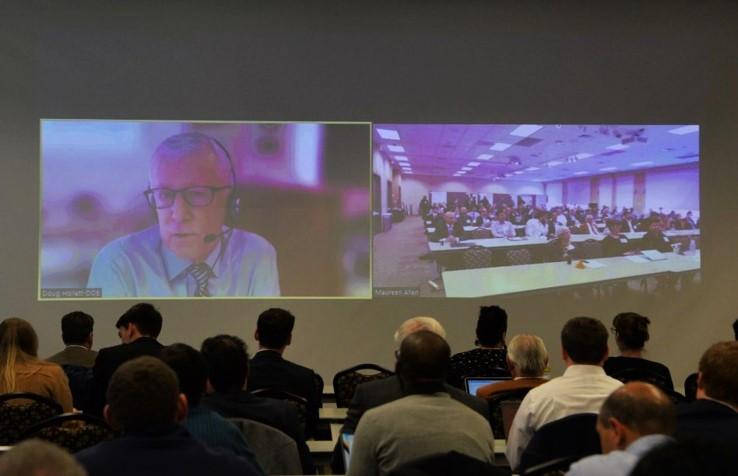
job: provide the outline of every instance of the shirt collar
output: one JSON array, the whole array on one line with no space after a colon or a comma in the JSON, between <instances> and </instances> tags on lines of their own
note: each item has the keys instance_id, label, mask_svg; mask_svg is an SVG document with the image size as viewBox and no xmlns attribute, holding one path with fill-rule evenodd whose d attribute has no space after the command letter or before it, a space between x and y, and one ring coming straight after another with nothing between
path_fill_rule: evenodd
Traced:
<instances>
[{"instance_id":1,"label":"shirt collar","mask_svg":"<svg viewBox=\"0 0 738 476\"><path fill-rule=\"evenodd\" d=\"M595 365L575 364L568 367L565 371L563 375L566 377L570 377L602 375L602 376L606 375L603 368L601 366Z\"/></svg>"},{"instance_id":2,"label":"shirt collar","mask_svg":"<svg viewBox=\"0 0 738 476\"><path fill-rule=\"evenodd\" d=\"M165 268L170 282L182 277L193 263L189 260L178 257L162 243L160 241L160 245ZM220 239L217 245L204 261L204 262L210 266L213 276L217 277L214 266L221 251L222 243Z\"/></svg>"}]
</instances>

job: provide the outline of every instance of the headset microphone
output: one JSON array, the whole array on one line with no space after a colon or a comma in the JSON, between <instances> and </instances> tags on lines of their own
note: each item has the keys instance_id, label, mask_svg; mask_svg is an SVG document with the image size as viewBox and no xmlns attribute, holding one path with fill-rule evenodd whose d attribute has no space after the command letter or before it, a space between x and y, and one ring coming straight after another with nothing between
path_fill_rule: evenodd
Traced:
<instances>
[{"instance_id":1,"label":"headset microphone","mask_svg":"<svg viewBox=\"0 0 738 476\"><path fill-rule=\"evenodd\" d=\"M231 230L229 229L216 234L209 234L204 236L203 241L206 244L212 243L214 241L221 238L227 233Z\"/></svg>"}]
</instances>

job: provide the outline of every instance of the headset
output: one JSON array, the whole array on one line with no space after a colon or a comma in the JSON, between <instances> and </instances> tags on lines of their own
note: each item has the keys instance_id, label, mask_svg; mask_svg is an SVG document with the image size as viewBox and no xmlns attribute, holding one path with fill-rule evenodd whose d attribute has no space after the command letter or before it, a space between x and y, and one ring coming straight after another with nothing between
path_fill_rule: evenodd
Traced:
<instances>
[{"instance_id":1,"label":"headset","mask_svg":"<svg viewBox=\"0 0 738 476\"><path fill-rule=\"evenodd\" d=\"M231 176L232 188L227 200L226 207L226 211L224 219L224 225L229 229L225 232L213 235L207 235L205 238L206 243L208 243L222 237L227 233L229 234L236 224L240 213L240 199L237 195L235 189L237 182L235 168L230 154L223 144L218 140L204 134L198 133L207 138L208 142L215 147L220 149L227 159L229 171ZM153 215L156 222L158 223L158 219L157 210L154 203L147 198L147 203Z\"/></svg>"}]
</instances>

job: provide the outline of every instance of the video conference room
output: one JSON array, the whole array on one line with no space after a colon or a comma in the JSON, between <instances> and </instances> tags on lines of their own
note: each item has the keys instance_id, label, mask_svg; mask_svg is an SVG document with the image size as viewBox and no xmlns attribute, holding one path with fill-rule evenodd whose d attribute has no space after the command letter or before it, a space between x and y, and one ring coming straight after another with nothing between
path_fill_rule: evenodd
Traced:
<instances>
[{"instance_id":1,"label":"video conference room","mask_svg":"<svg viewBox=\"0 0 738 476\"><path fill-rule=\"evenodd\" d=\"M32 466L69 474L390 474L407 462L422 474L541 474L554 469L573 474L604 474L586 465L628 460L620 474L732 474L733 457L720 469L721 446L737 442L733 377L713 383L733 367L736 308L735 197L736 169L736 13L732 5L554 3L520 2L294 2L79 2L11 2L0 19L4 69L0 193L3 204L0 256L0 336L13 332L36 336L12 346L0 338L0 358L16 348L15 369L42 369L56 385L34 389L57 402L36 426L10 417L9 404L0 403L0 426L15 436L0 447L0 474L33 474ZM167 202L147 202L146 190L166 187L179 205L204 203L182 192L193 186L219 188L239 183L240 208L199 238L199 244L226 247L229 235L258 234L275 246L280 292L225 296L187 275L187 295L75 297L42 293L68 286L85 288L95 255L111 242L147 229L161 233ZM157 133L142 148L97 130L61 143L43 142L43 123L67 120L159 124L213 136L229 150L237 170L219 177L224 183L151 184L148 167L158 144L181 131ZM544 426L535 400L570 377L598 387L598 397L588 401L582 428L524 450L534 427ZM266 135L300 130L298 123L326 133L300 135L319 151L314 183L296 183L302 161L292 140L281 140L283 154L260 154L258 171L249 167L252 126ZM203 415L220 424L232 446L223 453L180 431ZM77 375L98 382L76 401L71 374L45 360L76 352L93 357ZM133 398L100 392L111 362L132 347L164 350L162 360L132 359L118 367L114 388ZM213 407L238 398L265 406L247 419L222 422ZM71 197L92 183L103 200L43 203L47 183ZM414 380L422 356L435 356L447 375L430 385ZM287 379L288 397L263 379L279 375L272 362L308 369ZM700 408L710 414L697 424L708 445L683 439L684 421ZM511 403L493 404L484 388L503 389L531 382ZM635 362L653 371L648 386L618 372L617 364ZM44 146L58 149L73 165L44 173ZM588 456L552 454L575 435L586 436ZM274 414L267 407L289 416L280 436L258 425ZM137 167L120 162L106 174L106 156L129 149ZM458 372L478 356L489 357L485 371ZM662 417L647 433L630 415ZM532 425L515 424L514 405L521 405ZM82 227L55 228L67 215L78 216ZM122 188L131 191L126 203L106 201ZM27 373L0 393L22 390ZM528 357L527 374L513 373L522 356ZM270 341L270 323L281 322L282 333ZM164 398L168 409L164 422L154 413ZM582 360L575 342L598 354ZM116 405L134 402L127 419ZM331 132L352 123L350 136ZM633 399L635 406L618 406L618 398ZM42 446L28 435L67 449ZM194 374L198 381L186 390L182 384ZM63 316L76 332L64 335ZM96 405L86 406L83 395L94 395ZM395 444L389 455L375 449Z\"/></svg>"}]
</instances>

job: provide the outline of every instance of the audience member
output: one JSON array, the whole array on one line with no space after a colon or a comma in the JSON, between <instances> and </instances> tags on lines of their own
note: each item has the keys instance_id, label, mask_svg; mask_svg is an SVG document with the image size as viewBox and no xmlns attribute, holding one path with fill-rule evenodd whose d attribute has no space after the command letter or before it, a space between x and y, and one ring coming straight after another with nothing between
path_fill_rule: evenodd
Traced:
<instances>
[{"instance_id":1,"label":"audience member","mask_svg":"<svg viewBox=\"0 0 738 476\"><path fill-rule=\"evenodd\" d=\"M93 331L94 321L93 317L86 313L79 311L74 311L63 316L61 321L62 335L62 339L65 345L65 349L49 357L47 361L56 363L62 366L67 365L71 365L88 368L93 368L97 354L96 351L91 350L93 343Z\"/></svg>"},{"instance_id":2,"label":"audience member","mask_svg":"<svg viewBox=\"0 0 738 476\"><path fill-rule=\"evenodd\" d=\"M47 362L37 358L38 342L37 334L31 325L27 321L17 318L7 318L0 323L0 393L23 392L34 393L53 400L60 404L64 412L71 412L73 408L73 401L67 378L62 369L58 364Z\"/></svg>"},{"instance_id":3,"label":"audience member","mask_svg":"<svg viewBox=\"0 0 738 476\"><path fill-rule=\"evenodd\" d=\"M74 408L86 411L90 410L91 387L93 375L93 367L98 352L92 350L94 319L90 315L80 311L74 311L63 316L61 321L62 333L62 339L65 345L65 349L50 357L46 360L61 365L68 379L73 398Z\"/></svg>"},{"instance_id":4,"label":"audience member","mask_svg":"<svg viewBox=\"0 0 738 476\"><path fill-rule=\"evenodd\" d=\"M479 312L476 329L476 342L477 348L456 354L451 359L451 364L449 374L449 384L459 388L464 388L464 379L468 377L505 376L509 375L506 359L507 352L505 344L508 317L506 311L498 306L481 306Z\"/></svg>"},{"instance_id":5,"label":"audience member","mask_svg":"<svg viewBox=\"0 0 738 476\"><path fill-rule=\"evenodd\" d=\"M125 362L112 375L107 392L107 404L104 410L105 419L113 427L122 432L122 437L104 442L80 452L75 455L91 476L102 475L152 475L171 474L200 476L204 474L233 475L261 475L260 471L244 458L211 449L192 437L187 430L178 424L186 418L188 408L186 396L180 393L176 374L156 357L144 356Z\"/></svg>"},{"instance_id":6,"label":"audience member","mask_svg":"<svg viewBox=\"0 0 738 476\"><path fill-rule=\"evenodd\" d=\"M259 349L251 359L249 365L248 388L250 392L260 389L272 389L291 393L307 399L307 428L306 432L308 436L314 434L318 421L318 412L321 405L322 389L318 389L316 373L312 370L282 358L286 347L291 344L295 318L290 312L283 309L271 308L261 313L257 321L257 328L255 332L255 338L259 343Z\"/></svg>"},{"instance_id":7,"label":"audience member","mask_svg":"<svg viewBox=\"0 0 738 476\"><path fill-rule=\"evenodd\" d=\"M579 254L576 249L571 243L571 230L567 227L558 227L556 230L556 238L548 243L548 251L547 249L548 260L553 262L562 261L570 262L574 259L578 259Z\"/></svg>"},{"instance_id":8,"label":"audience member","mask_svg":"<svg viewBox=\"0 0 738 476\"><path fill-rule=\"evenodd\" d=\"M620 351L620 356L608 358L604 365L605 372L615 378L629 377L624 372L633 372L632 376L637 376L639 380L649 381L665 391L674 391L670 370L663 364L643 358L645 342L650 338L648 327L650 321L647 317L631 312L617 314L613 321L613 331L617 345Z\"/></svg>"},{"instance_id":9,"label":"audience member","mask_svg":"<svg viewBox=\"0 0 738 476\"><path fill-rule=\"evenodd\" d=\"M662 221L658 218L652 218L649 223L648 230L641 240L639 246L641 250L649 250L654 249L663 252L668 252L672 251L671 245L668 237L664 236Z\"/></svg>"},{"instance_id":10,"label":"audience member","mask_svg":"<svg viewBox=\"0 0 738 476\"><path fill-rule=\"evenodd\" d=\"M609 476L627 476L642 456L655 447L670 441L676 426L676 416L674 407L670 399L663 392L653 385L642 382L630 382L611 393L600 409L596 427L599 435L603 454L587 457L572 465L567 474L573 476L586 475Z\"/></svg>"},{"instance_id":11,"label":"audience member","mask_svg":"<svg viewBox=\"0 0 738 476\"><path fill-rule=\"evenodd\" d=\"M0 457L0 475L7 476L87 476L87 472L68 452L52 443L37 439L21 441Z\"/></svg>"},{"instance_id":12,"label":"audience member","mask_svg":"<svg viewBox=\"0 0 738 476\"><path fill-rule=\"evenodd\" d=\"M534 216L527 221L525 228L525 233L526 237L533 238L537 238L546 237L547 231L543 212L537 212Z\"/></svg>"},{"instance_id":13,"label":"audience member","mask_svg":"<svg viewBox=\"0 0 738 476\"><path fill-rule=\"evenodd\" d=\"M401 343L397 364L397 372L404 392L407 396L366 412L358 426L352 446L352 456L348 476L373 475L386 475L403 464L426 456L455 451L491 464L494 460L494 439L488 421L475 412L453 399L445 391L444 383L449 364L450 348L444 339L432 331L423 330L408 335Z\"/></svg>"},{"instance_id":14,"label":"audience member","mask_svg":"<svg viewBox=\"0 0 738 476\"><path fill-rule=\"evenodd\" d=\"M451 242L457 242L463 239L466 234L463 228L463 224L457 220L456 214L452 211L448 211L436 219L433 225L435 229L433 233L430 236L430 240L436 242L443 240L441 239Z\"/></svg>"},{"instance_id":15,"label":"audience member","mask_svg":"<svg viewBox=\"0 0 738 476\"><path fill-rule=\"evenodd\" d=\"M620 221L613 219L607 220L607 235L602 240L602 253L603 257L612 257L623 256L631 253L631 246L627 237L621 233L621 229L622 225Z\"/></svg>"},{"instance_id":16,"label":"audience member","mask_svg":"<svg viewBox=\"0 0 738 476\"><path fill-rule=\"evenodd\" d=\"M585 216L585 222L575 231L579 234L599 235L601 234L598 229L595 223L593 215L589 214Z\"/></svg>"},{"instance_id":17,"label":"audience member","mask_svg":"<svg viewBox=\"0 0 738 476\"><path fill-rule=\"evenodd\" d=\"M492 222L491 226L491 230L494 238L505 238L515 236L515 231L513 226L511 222L507 220L507 216L505 211L501 209L496 212L496 219Z\"/></svg>"},{"instance_id":18,"label":"audience member","mask_svg":"<svg viewBox=\"0 0 738 476\"><path fill-rule=\"evenodd\" d=\"M140 356L158 356L163 346L156 340L162 328L162 316L154 306L148 303L138 303L129 308L118 320L115 325L122 344L115 346L101 349L96 358L93 372L91 412L101 414L105 403L106 390L111 376L120 365L127 361Z\"/></svg>"},{"instance_id":19,"label":"audience member","mask_svg":"<svg viewBox=\"0 0 738 476\"><path fill-rule=\"evenodd\" d=\"M699 363L697 383L697 401L678 406L678 414L677 439L697 438L715 446L723 446L734 455L738 454L738 341L727 341L714 344L702 355Z\"/></svg>"},{"instance_id":20,"label":"audience member","mask_svg":"<svg viewBox=\"0 0 738 476\"><path fill-rule=\"evenodd\" d=\"M245 457L253 466L261 471L254 455L241 432L233 423L201 404L202 397L205 392L207 379L206 365L203 357L198 351L186 344L178 343L163 348L160 357L177 375L180 392L187 397L188 411L187 417L182 423L192 436L202 442L209 447L220 449L235 455Z\"/></svg>"},{"instance_id":21,"label":"audience member","mask_svg":"<svg viewBox=\"0 0 738 476\"><path fill-rule=\"evenodd\" d=\"M569 415L581 413L597 413L603 401L614 390L622 386L622 382L607 376L601 366L608 356L608 331L600 321L587 317L578 317L570 320L564 325L561 334L562 356L567 368L563 375L531 390L523 400L513 421L507 441L506 455L512 469L516 470L520 461L520 457L536 430L545 424Z\"/></svg>"},{"instance_id":22,"label":"audience member","mask_svg":"<svg viewBox=\"0 0 738 476\"><path fill-rule=\"evenodd\" d=\"M296 441L304 472L308 474L314 471L312 460L304 438L304 434L300 427L297 410L287 402L280 400L255 396L246 391L249 365L249 357L245 343L238 336L219 335L205 339L200 350L206 362L208 381L213 391L204 398L202 403L227 418L243 418L260 422L282 431Z\"/></svg>"},{"instance_id":23,"label":"audience member","mask_svg":"<svg viewBox=\"0 0 738 476\"><path fill-rule=\"evenodd\" d=\"M544 375L548 362L548 352L542 340L538 336L530 335L517 335L511 340L507 348L507 364L514 379L490 384L479 388L476 393L477 397L490 398L501 393L517 390L530 389L547 382Z\"/></svg>"}]
</instances>

